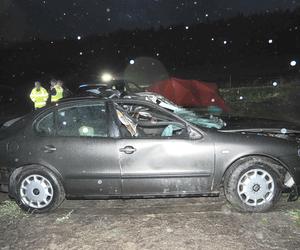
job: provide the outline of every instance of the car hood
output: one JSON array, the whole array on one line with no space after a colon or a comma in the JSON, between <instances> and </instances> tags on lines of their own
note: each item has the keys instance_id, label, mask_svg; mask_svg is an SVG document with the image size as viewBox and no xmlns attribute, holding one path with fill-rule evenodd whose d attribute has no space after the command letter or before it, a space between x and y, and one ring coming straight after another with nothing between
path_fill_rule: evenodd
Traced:
<instances>
[{"instance_id":1,"label":"car hood","mask_svg":"<svg viewBox=\"0 0 300 250\"><path fill-rule=\"evenodd\" d=\"M295 140L300 144L300 125L296 123L267 119L258 118L236 117L222 117L222 119L225 123L227 125L218 131L222 132L235 133L251 134L255 134L259 136L267 136L291 140Z\"/></svg>"},{"instance_id":2,"label":"car hood","mask_svg":"<svg viewBox=\"0 0 300 250\"><path fill-rule=\"evenodd\" d=\"M222 130L274 130L276 131L281 130L285 131L286 130L296 131L300 132L300 124L284 121L280 121L276 120L259 118L241 117L222 117L222 119L226 124L227 125L222 128Z\"/></svg>"}]
</instances>

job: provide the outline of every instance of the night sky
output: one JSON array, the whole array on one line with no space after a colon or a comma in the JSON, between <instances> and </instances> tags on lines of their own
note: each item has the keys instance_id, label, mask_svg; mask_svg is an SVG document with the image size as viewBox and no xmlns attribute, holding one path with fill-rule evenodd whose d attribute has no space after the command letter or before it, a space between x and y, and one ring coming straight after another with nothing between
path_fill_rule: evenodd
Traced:
<instances>
[{"instance_id":1,"label":"night sky","mask_svg":"<svg viewBox=\"0 0 300 250\"><path fill-rule=\"evenodd\" d=\"M248 14L274 11L280 9L292 9L300 6L300 0L192 0L86 0L14 0L0 0L0 37L1 41L24 41L37 39L54 40L69 38L83 38L89 35L96 35L114 31L121 29L147 28L180 24L185 24L189 25L195 23L206 22L222 18L230 17L240 13Z\"/></svg>"}]
</instances>

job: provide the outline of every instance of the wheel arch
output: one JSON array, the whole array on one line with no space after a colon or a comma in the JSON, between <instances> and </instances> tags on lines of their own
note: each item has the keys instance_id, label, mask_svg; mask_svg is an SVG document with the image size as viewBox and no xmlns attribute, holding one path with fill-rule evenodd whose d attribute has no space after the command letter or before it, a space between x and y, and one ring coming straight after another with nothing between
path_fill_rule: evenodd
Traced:
<instances>
[{"instance_id":1,"label":"wheel arch","mask_svg":"<svg viewBox=\"0 0 300 250\"><path fill-rule=\"evenodd\" d=\"M284 175L283 171L287 171L284 173L288 172L294 179L294 177L293 173L286 164L279 159L273 156L264 154L248 154L250 155L245 155L233 160L230 164L226 166L225 170L222 175L221 181L218 185L223 185L224 183L224 179L229 170L234 167L238 164L251 160L255 159L256 158L260 160L260 162L265 163L269 163L273 170L275 170L279 175L279 176L283 178L282 181L283 181L285 176Z\"/></svg>"},{"instance_id":2,"label":"wheel arch","mask_svg":"<svg viewBox=\"0 0 300 250\"><path fill-rule=\"evenodd\" d=\"M18 176L22 171L25 168L35 167L36 168L46 169L55 175L55 177L57 177L59 181L65 190L65 188L62 175L60 173L55 167L41 164L39 163L30 163L32 164L27 164L21 165L14 169L9 178L8 191L9 195L14 198L16 194L15 193L15 189L16 181Z\"/></svg>"}]
</instances>

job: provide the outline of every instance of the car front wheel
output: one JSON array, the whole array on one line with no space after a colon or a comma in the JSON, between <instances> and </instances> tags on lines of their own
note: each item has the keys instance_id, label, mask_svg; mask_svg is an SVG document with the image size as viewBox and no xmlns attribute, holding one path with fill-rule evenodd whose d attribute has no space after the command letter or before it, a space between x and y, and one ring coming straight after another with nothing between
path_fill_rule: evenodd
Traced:
<instances>
[{"instance_id":1,"label":"car front wheel","mask_svg":"<svg viewBox=\"0 0 300 250\"><path fill-rule=\"evenodd\" d=\"M55 209L61 204L65 197L64 189L61 183L57 177L49 170L45 168L41 167L25 167L18 176L16 180L15 191L15 197L18 204L22 209L28 212L33 213L42 213L50 211Z\"/></svg>"},{"instance_id":2,"label":"car front wheel","mask_svg":"<svg viewBox=\"0 0 300 250\"><path fill-rule=\"evenodd\" d=\"M271 164L262 161L258 159L251 159L237 164L227 171L224 182L225 194L228 201L236 208L241 211L250 212L265 212L274 206L279 199L281 194L280 178L277 172L273 170Z\"/></svg>"}]
</instances>

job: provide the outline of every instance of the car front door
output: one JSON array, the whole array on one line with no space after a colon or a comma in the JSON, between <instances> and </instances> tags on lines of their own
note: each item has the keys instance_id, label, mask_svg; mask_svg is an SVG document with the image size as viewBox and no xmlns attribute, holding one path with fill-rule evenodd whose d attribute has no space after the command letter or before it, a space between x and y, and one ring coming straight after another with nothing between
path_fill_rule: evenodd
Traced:
<instances>
[{"instance_id":1,"label":"car front door","mask_svg":"<svg viewBox=\"0 0 300 250\"><path fill-rule=\"evenodd\" d=\"M55 119L51 118L54 113L48 115L37 122L36 127L37 136L40 136L39 141L40 156L42 163L55 167L59 171L63 178L66 191L69 196L95 197L102 196L118 196L121 192L120 167L118 157L118 152L116 146L116 140L110 137L108 127L109 115L105 103L101 102L93 102L70 105L57 109ZM49 133L49 120L51 124L51 119L56 123L56 133L52 132L47 136Z\"/></svg>"},{"instance_id":2,"label":"car front door","mask_svg":"<svg viewBox=\"0 0 300 250\"><path fill-rule=\"evenodd\" d=\"M171 195L190 194L209 193L212 181L214 161L213 152L213 146L211 142L205 138L197 140L181 139L132 139L122 139L118 143L120 158L123 195Z\"/></svg>"},{"instance_id":3,"label":"car front door","mask_svg":"<svg viewBox=\"0 0 300 250\"><path fill-rule=\"evenodd\" d=\"M128 134L122 139L118 141L118 146L121 167L122 189L123 196L148 196L161 195L165 196L172 195L201 194L210 193L214 169L214 146L209 137L194 130L193 133L197 133L196 137L190 135L185 124L180 124L182 131L181 135L177 136L176 133L172 134L167 134L170 126L174 128L179 125L176 120L165 123L155 123L149 127L137 127L140 133L137 137ZM162 132L154 126L161 127L162 124ZM122 121L120 126L123 126Z\"/></svg>"}]
</instances>

